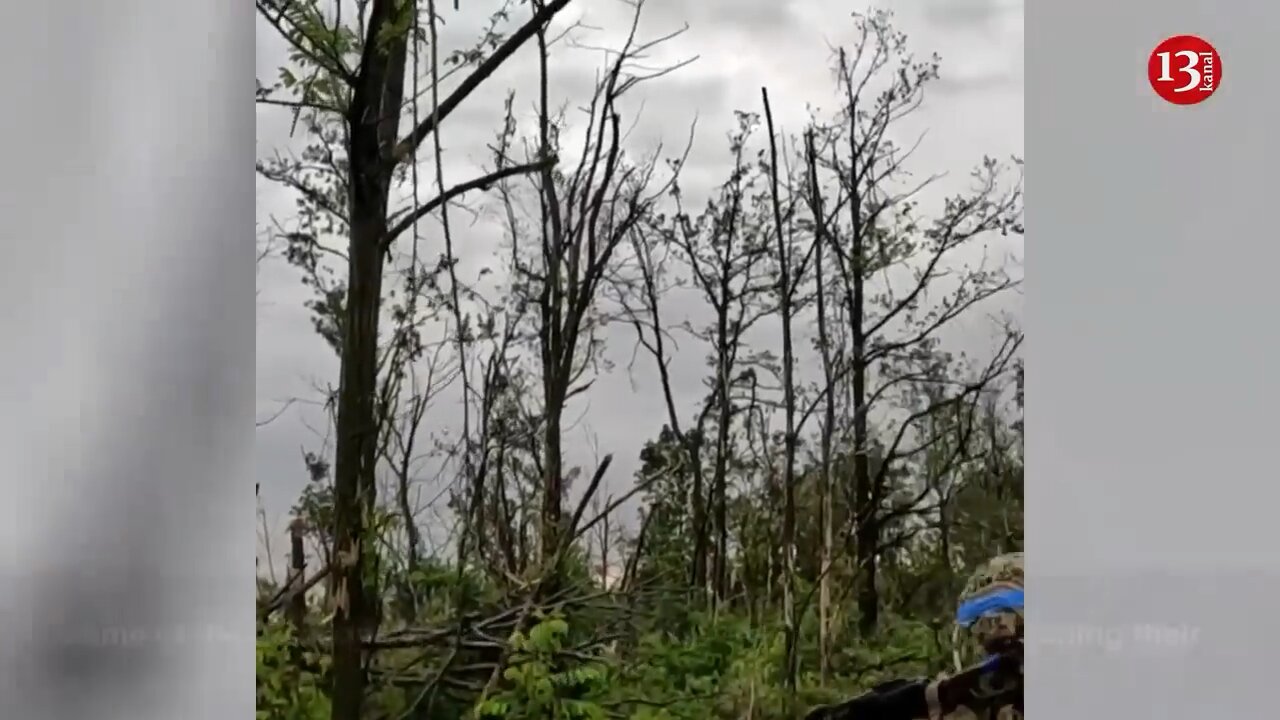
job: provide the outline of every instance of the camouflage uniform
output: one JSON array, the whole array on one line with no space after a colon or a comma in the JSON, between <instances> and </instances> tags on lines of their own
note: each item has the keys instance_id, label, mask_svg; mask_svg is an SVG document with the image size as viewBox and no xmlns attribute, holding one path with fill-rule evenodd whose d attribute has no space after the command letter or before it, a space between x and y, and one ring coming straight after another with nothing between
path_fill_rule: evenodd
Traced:
<instances>
[{"instance_id":1,"label":"camouflage uniform","mask_svg":"<svg viewBox=\"0 0 1280 720\"><path fill-rule=\"evenodd\" d=\"M995 557L977 570L965 585L958 602L956 631L953 635L953 652L957 671L977 663L988 655L987 648L1002 640L1023 638L1024 626L1023 608L1024 564L1023 553L1011 553ZM963 707L945 715L946 720L1023 720L1022 711L1010 703L996 705L980 714Z\"/></svg>"}]
</instances>

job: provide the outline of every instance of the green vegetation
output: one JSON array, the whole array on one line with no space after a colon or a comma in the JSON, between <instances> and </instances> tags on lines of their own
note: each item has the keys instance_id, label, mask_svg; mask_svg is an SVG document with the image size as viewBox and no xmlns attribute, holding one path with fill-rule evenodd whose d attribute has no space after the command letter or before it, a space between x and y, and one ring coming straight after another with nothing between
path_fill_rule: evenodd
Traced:
<instances>
[{"instance_id":1,"label":"green vegetation","mask_svg":"<svg viewBox=\"0 0 1280 720\"><path fill-rule=\"evenodd\" d=\"M1021 549L1021 460L1013 448L988 449L992 454L969 469L948 505L947 524L921 523L883 556L879 586L885 610L873 635L860 634L855 598L858 579L846 559L838 558L831 573L833 600L829 615L830 653L826 680L820 675L819 615L814 596L819 545L801 540L796 585L801 606L798 679L794 706L785 679L785 625L777 579L735 571L734 594L716 603L688 587L689 520L661 489L650 491L649 548L634 557L634 578L626 588L604 589L582 552L565 572L575 579L548 611L531 610L516 630L520 610L509 598L520 591L488 581L478 572L461 576L443 560L423 559L413 573L388 573L376 584L384 589L389 629L372 667L365 718L630 718L634 720L790 718L792 710L847 697L893 677L931 675L950 668L949 632L955 597L968 571L994 552ZM296 637L282 615L267 623L259 643L259 718L278 720L329 718L325 619L312 610L302 635L315 641L300 663L293 661ZM749 526L777 514L769 505L748 495L733 502L733 526ZM768 568L770 548L763 544L743 550L733 566ZM477 620L460 644L455 619L460 604ZM799 481L800 508L812 507L813 474ZM798 526L816 527L816 517L802 513ZM903 488L920 480L906 475L899 481ZM403 615L405 605L416 605L414 615Z\"/></svg>"}]
</instances>

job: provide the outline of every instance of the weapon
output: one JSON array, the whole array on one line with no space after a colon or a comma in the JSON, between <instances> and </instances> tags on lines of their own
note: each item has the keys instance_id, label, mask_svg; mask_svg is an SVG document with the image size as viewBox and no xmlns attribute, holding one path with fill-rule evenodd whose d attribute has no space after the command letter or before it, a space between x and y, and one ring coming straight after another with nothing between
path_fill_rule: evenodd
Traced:
<instances>
[{"instance_id":1,"label":"weapon","mask_svg":"<svg viewBox=\"0 0 1280 720\"><path fill-rule=\"evenodd\" d=\"M862 695L839 704L815 708L806 715L805 720L921 720L944 716L963 706L975 712L991 706L1011 705L1022 710L1022 663L1021 642L1014 640L997 649L981 663L952 676L933 681L921 680L894 680L883 684Z\"/></svg>"}]
</instances>

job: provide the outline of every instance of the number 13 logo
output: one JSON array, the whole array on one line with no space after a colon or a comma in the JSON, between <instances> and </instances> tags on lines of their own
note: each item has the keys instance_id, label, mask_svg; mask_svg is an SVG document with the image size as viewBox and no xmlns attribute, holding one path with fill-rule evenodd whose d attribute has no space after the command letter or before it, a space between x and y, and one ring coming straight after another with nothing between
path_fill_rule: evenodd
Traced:
<instances>
[{"instance_id":1,"label":"number 13 logo","mask_svg":"<svg viewBox=\"0 0 1280 720\"><path fill-rule=\"evenodd\" d=\"M1203 39L1190 35L1178 35L1164 40L1151 53L1148 64L1148 79L1155 92L1163 99L1173 104L1188 105L1202 102L1215 92L1221 82L1222 70L1221 60L1215 48Z\"/></svg>"}]
</instances>

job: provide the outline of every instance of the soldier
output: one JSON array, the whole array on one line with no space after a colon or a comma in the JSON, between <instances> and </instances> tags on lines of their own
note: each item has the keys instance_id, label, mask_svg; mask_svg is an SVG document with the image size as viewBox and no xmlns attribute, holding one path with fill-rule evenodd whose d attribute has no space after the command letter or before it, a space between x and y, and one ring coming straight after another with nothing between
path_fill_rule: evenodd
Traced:
<instances>
[{"instance_id":1,"label":"soldier","mask_svg":"<svg viewBox=\"0 0 1280 720\"><path fill-rule=\"evenodd\" d=\"M1024 554L1019 552L997 556L981 567L971 576L963 589L958 603L953 641L953 656L957 673L1002 655L1016 661L1016 671L999 680L998 687L990 686L983 689L995 701L988 705L983 714L961 711L946 715L957 719L974 717L994 720L1022 720L1022 646L1024 634Z\"/></svg>"},{"instance_id":2,"label":"soldier","mask_svg":"<svg viewBox=\"0 0 1280 720\"><path fill-rule=\"evenodd\" d=\"M806 720L1022 720L1023 565L1023 553L1011 553L994 558L977 570L965 585L958 602L955 631L952 638L956 673L930 682L898 680L885 683L866 694L842 704L818 708L809 713Z\"/></svg>"}]
</instances>

